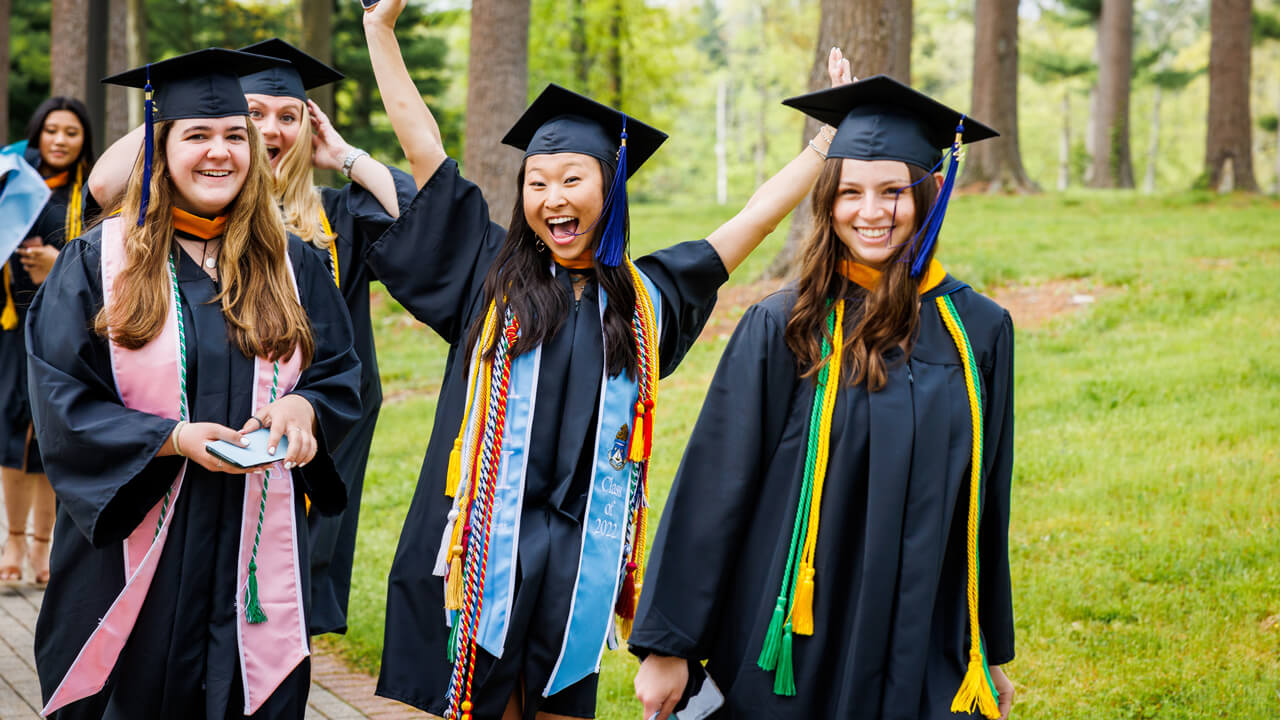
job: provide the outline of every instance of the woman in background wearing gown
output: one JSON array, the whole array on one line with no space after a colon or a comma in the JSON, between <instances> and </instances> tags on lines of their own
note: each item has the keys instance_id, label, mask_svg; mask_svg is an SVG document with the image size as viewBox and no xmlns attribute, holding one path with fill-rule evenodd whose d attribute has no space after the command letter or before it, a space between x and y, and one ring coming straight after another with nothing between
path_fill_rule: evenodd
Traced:
<instances>
[{"instance_id":1,"label":"woman in background wearing gown","mask_svg":"<svg viewBox=\"0 0 1280 720\"><path fill-rule=\"evenodd\" d=\"M370 56L388 114L421 190L396 223L369 249L368 260L380 277L395 279L395 298L451 345L440 396L416 493L409 509L389 579L385 639L378 693L438 714L480 719L595 717L598 662L612 613L580 618L575 598L580 587L602 580L610 590L624 568L611 562L579 564L598 527L587 529L600 489L595 483L612 466L622 472L640 428L626 420L603 429L612 384L634 374L638 344L631 327L641 282L629 275L624 241L614 234L627 215L617 203L622 157L633 172L666 136L617 111L553 85L535 100L504 141L525 152L509 229L492 222L481 190L460 175L457 163L447 157L432 117L413 87L396 42L393 24L405 0L382 0L364 17ZM490 307L505 300L520 323L512 368L535 356L540 367L519 428L524 464L506 476L518 478L518 555L510 572L505 647L480 647L475 656L472 707L454 707L451 648L468 648L451 640L441 559L458 556L443 536L457 511L449 497L453 450L468 455L459 433L468 401L468 372L479 345L484 360L497 352L479 341ZM719 286L800 199L822 164L818 155L807 149L762 186L739 214L704 239L673 245L633 261L661 318L654 375L673 372L704 326ZM583 641L581 671L566 678L570 644ZM594 623L591 635L565 630L578 621ZM601 456L614 442L617 459ZM626 132L626 155L621 153L619 132ZM827 137L819 134L814 144L825 149Z\"/></svg>"},{"instance_id":2,"label":"woman in background wearing gown","mask_svg":"<svg viewBox=\"0 0 1280 720\"><path fill-rule=\"evenodd\" d=\"M89 218L83 217L82 186L94 163L92 132L86 107L75 98L53 97L39 105L28 124L26 157L47 182L52 192L43 210L3 270L3 310L0 314L0 466L8 533L0 558L0 582L20 582L23 559L30 561L35 584L47 584L49 577L49 547L55 512L54 494L42 467L39 449L32 432L25 363L25 320L28 307L65 243L79 235ZM29 545L25 536L30 516L32 529Z\"/></svg>"},{"instance_id":3,"label":"woman in background wearing gown","mask_svg":"<svg viewBox=\"0 0 1280 720\"><path fill-rule=\"evenodd\" d=\"M329 455L359 414L359 369L345 307L320 256L286 233L268 189L272 180L261 137L249 120L237 74L266 68L279 61L227 50L203 50L108 78L116 84L155 86L154 154L135 163L120 215L110 218L67 247L29 312L33 338L29 358L36 430L59 505L52 562L54 570L37 623L34 648L47 712L61 718L303 718L309 686L308 636L306 630L307 545L300 529L306 493L317 512L340 512L347 493ZM287 438L285 457L267 466L240 470L205 449L212 440L243 444L242 435L266 427L270 447Z\"/></svg>"},{"instance_id":4,"label":"woman in background wearing gown","mask_svg":"<svg viewBox=\"0 0 1280 720\"><path fill-rule=\"evenodd\" d=\"M943 270L934 253L961 143L992 137L996 132L882 75L785 102L839 128L813 194L814 223L794 282L746 311L721 359L668 499L630 644L643 661L634 683L646 718L666 719L686 688L691 662L701 662L727 700L713 718L944 718L1008 716L1014 689L1000 667L1014 657L1014 633L1007 540L1013 444L1013 329L1008 312ZM943 178L944 148L954 155Z\"/></svg>"}]
</instances>

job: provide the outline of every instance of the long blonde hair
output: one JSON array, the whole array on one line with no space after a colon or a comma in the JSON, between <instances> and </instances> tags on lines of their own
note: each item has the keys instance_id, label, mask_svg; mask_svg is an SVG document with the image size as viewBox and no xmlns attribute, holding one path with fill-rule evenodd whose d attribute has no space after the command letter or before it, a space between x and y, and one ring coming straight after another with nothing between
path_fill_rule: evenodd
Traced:
<instances>
[{"instance_id":1,"label":"long blonde hair","mask_svg":"<svg viewBox=\"0 0 1280 720\"><path fill-rule=\"evenodd\" d=\"M304 241L321 249L327 249L336 236L325 232L320 220L323 207L320 192L314 183L313 148L309 110L303 102L299 123L301 128L293 145L282 157L272 180L272 195L282 207L282 215L286 229Z\"/></svg>"},{"instance_id":2,"label":"long blonde hair","mask_svg":"<svg viewBox=\"0 0 1280 720\"><path fill-rule=\"evenodd\" d=\"M247 119L250 161L243 187L229 207L218 263L218 274L222 289L213 300L221 303L231 343L247 356L281 360L298 350L304 367L310 363L315 347L310 323L297 298L288 270L287 237L278 211L267 192L271 178L264 144L256 128ZM149 204L142 227L128 220L138 216L143 188L140 154L123 200L125 266L117 277L115 299L95 317L95 332L128 349L139 349L161 333L173 291L165 265L175 245L173 211L176 190L168 176L165 148L174 121L164 121L156 126Z\"/></svg>"}]
</instances>

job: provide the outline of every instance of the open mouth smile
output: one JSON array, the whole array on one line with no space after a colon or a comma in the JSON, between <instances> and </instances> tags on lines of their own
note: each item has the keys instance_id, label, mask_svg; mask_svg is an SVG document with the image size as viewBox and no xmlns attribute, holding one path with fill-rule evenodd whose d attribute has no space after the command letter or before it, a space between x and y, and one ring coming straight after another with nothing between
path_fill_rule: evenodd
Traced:
<instances>
[{"instance_id":1,"label":"open mouth smile","mask_svg":"<svg viewBox=\"0 0 1280 720\"><path fill-rule=\"evenodd\" d=\"M560 245L566 245L572 243L578 236L577 232L579 225L578 218L570 216L554 216L546 220L548 226L550 230L553 241Z\"/></svg>"}]
</instances>

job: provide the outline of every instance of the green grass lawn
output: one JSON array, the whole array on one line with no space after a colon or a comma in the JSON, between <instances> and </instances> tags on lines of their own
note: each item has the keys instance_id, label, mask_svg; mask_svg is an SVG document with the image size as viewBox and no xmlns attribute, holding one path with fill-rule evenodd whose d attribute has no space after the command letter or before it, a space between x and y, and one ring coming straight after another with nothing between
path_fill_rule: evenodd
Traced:
<instances>
[{"instance_id":1,"label":"green grass lawn","mask_svg":"<svg viewBox=\"0 0 1280 720\"><path fill-rule=\"evenodd\" d=\"M1011 543L1019 656L1007 669L1019 692L1015 715L1021 718L1274 718L1280 715L1280 309L1278 206L1273 200L1190 194L1149 197L1115 192L1006 198L964 197L954 201L938 257L951 272L983 291L1069 279L1093 288L1097 302L1017 334L1017 446ZM373 448L362 513L348 636L328 642L357 665L375 672L381 648L386 577L420 466L444 363L445 346L388 299L375 312L386 399ZM664 381L653 474L654 508L659 511L726 338L705 335L676 374ZM730 212L716 207L634 207L634 242L640 252L705 235ZM607 720L639 716L630 688L636 662L622 650L605 658L598 717ZM777 250L783 227L737 272L730 284L751 284Z\"/></svg>"}]
</instances>

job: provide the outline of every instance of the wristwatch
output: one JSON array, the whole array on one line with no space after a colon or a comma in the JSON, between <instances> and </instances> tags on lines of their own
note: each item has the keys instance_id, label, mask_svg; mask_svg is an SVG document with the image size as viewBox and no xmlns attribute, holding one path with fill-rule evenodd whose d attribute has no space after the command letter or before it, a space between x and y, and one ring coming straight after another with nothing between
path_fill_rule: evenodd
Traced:
<instances>
[{"instance_id":1,"label":"wristwatch","mask_svg":"<svg viewBox=\"0 0 1280 720\"><path fill-rule=\"evenodd\" d=\"M362 156L370 154L362 149L352 148L345 157L341 170L344 176L350 179L353 166L356 161Z\"/></svg>"}]
</instances>

